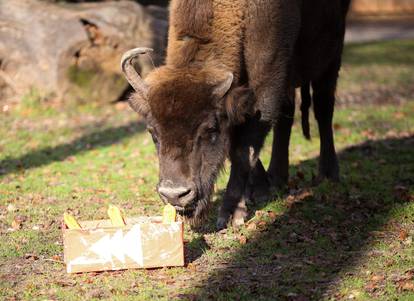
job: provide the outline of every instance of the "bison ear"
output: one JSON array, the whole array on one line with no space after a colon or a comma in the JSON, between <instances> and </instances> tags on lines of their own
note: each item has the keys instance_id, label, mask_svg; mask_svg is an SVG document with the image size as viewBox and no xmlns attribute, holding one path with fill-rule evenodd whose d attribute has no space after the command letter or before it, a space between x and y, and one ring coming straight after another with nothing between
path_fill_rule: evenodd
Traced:
<instances>
[{"instance_id":1,"label":"bison ear","mask_svg":"<svg viewBox=\"0 0 414 301\"><path fill-rule=\"evenodd\" d=\"M243 87L237 87L230 92L227 96L224 103L225 112L232 125L243 123L247 117L254 115L255 99L253 91L249 88Z\"/></svg>"},{"instance_id":2,"label":"bison ear","mask_svg":"<svg viewBox=\"0 0 414 301\"><path fill-rule=\"evenodd\" d=\"M220 81L215 87L213 91L213 95L217 96L219 98L223 98L229 90L233 82L234 77L232 72L226 72L223 80Z\"/></svg>"},{"instance_id":3,"label":"bison ear","mask_svg":"<svg viewBox=\"0 0 414 301\"><path fill-rule=\"evenodd\" d=\"M150 111L149 104L145 97L141 96L143 95L139 93L134 93L129 97L128 102L131 108L139 114L146 118Z\"/></svg>"}]
</instances>

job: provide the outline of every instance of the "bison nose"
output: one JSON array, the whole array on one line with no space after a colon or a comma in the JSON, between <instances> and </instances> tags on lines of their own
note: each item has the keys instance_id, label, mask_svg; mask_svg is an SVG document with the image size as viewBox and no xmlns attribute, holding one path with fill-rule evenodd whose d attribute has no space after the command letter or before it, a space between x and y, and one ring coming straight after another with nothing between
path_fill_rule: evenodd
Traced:
<instances>
[{"instance_id":1,"label":"bison nose","mask_svg":"<svg viewBox=\"0 0 414 301\"><path fill-rule=\"evenodd\" d=\"M182 186L178 187L174 187L161 185L158 188L158 192L163 200L167 201L172 205L184 208L187 205L194 199L195 195L195 190L191 187L186 187Z\"/></svg>"}]
</instances>

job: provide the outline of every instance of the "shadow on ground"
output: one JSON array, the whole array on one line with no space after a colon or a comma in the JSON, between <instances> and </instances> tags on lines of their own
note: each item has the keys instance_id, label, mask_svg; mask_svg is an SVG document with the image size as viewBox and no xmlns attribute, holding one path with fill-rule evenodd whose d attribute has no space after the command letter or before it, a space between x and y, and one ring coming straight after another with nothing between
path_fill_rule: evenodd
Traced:
<instances>
[{"instance_id":1,"label":"shadow on ground","mask_svg":"<svg viewBox=\"0 0 414 301\"><path fill-rule=\"evenodd\" d=\"M374 233L383 229L390 221L391 214L396 210L405 208L407 200L395 194L394 189L396 185L412 186L414 182L414 136L406 138L372 141L348 148L339 153L343 179L341 184L324 183L313 190L311 194L300 193L283 203L285 210L272 222L267 223L234 252L231 258L210 273L208 279L199 284L200 288L196 296L191 295L191 300L316 300L344 297L332 295L332 289L337 288L338 280L359 264L361 259L372 256L371 244L376 240ZM318 161L312 159L292 168L304 171L308 180ZM299 190L310 189L310 182L303 181ZM259 209L271 204L263 204ZM180 299L187 299L183 294Z\"/></svg>"},{"instance_id":2,"label":"shadow on ground","mask_svg":"<svg viewBox=\"0 0 414 301\"><path fill-rule=\"evenodd\" d=\"M19 157L15 158L7 158L1 161L0 162L0 176L15 172L21 171L42 166L58 161L62 161L71 156L87 151L104 147L118 143L124 139L134 135L145 130L145 124L134 121L122 126L115 127L94 131L70 142L53 147L47 147L35 150Z\"/></svg>"}]
</instances>

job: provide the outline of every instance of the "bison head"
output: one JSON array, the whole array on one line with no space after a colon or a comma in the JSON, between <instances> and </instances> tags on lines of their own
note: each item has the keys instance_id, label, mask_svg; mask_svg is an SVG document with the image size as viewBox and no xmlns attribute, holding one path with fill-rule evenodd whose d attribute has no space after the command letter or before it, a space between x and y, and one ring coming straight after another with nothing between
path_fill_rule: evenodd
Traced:
<instances>
[{"instance_id":1,"label":"bison head","mask_svg":"<svg viewBox=\"0 0 414 301\"><path fill-rule=\"evenodd\" d=\"M249 89L240 87L234 88L232 73L227 71L221 66L207 67L195 64L190 66L178 67L163 66L152 71L144 81L135 70L131 62L136 56L152 50L144 48L139 48L128 51L122 58L122 69L128 81L136 91L129 100L131 107L145 118L148 130L151 134L157 150L159 159L159 181L157 188L159 194L163 201L172 204L180 212L192 222L198 222L207 209L217 175L223 164L229 149L231 130L232 126L242 122L246 116L253 112L254 98Z\"/></svg>"}]
</instances>

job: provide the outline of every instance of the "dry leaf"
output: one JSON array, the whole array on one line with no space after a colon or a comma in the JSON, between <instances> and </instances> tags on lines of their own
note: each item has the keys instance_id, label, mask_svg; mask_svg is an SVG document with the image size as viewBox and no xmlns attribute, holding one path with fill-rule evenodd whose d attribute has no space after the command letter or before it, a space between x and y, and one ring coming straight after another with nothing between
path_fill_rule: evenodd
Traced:
<instances>
[{"instance_id":1,"label":"dry leaf","mask_svg":"<svg viewBox=\"0 0 414 301\"><path fill-rule=\"evenodd\" d=\"M371 281L377 282L382 281L384 280L384 276L382 275L374 275L371 277Z\"/></svg>"},{"instance_id":2,"label":"dry leaf","mask_svg":"<svg viewBox=\"0 0 414 301\"><path fill-rule=\"evenodd\" d=\"M266 213L266 212L261 210L257 210L255 213L255 216L259 218L263 217Z\"/></svg>"},{"instance_id":3,"label":"dry leaf","mask_svg":"<svg viewBox=\"0 0 414 301\"><path fill-rule=\"evenodd\" d=\"M288 204L286 204L288 208L292 207L293 204L297 201L294 195L289 195L286 199L286 203Z\"/></svg>"},{"instance_id":4,"label":"dry leaf","mask_svg":"<svg viewBox=\"0 0 414 301\"><path fill-rule=\"evenodd\" d=\"M21 227L21 223L17 221L15 219L13 220L11 225L14 230L19 230Z\"/></svg>"},{"instance_id":5,"label":"dry leaf","mask_svg":"<svg viewBox=\"0 0 414 301\"><path fill-rule=\"evenodd\" d=\"M397 289L401 291L413 291L414 293L414 282L412 281L402 281L397 284Z\"/></svg>"},{"instance_id":6,"label":"dry leaf","mask_svg":"<svg viewBox=\"0 0 414 301\"><path fill-rule=\"evenodd\" d=\"M17 208L12 204L9 204L7 207L7 211L9 212L13 212L16 211Z\"/></svg>"},{"instance_id":7,"label":"dry leaf","mask_svg":"<svg viewBox=\"0 0 414 301\"><path fill-rule=\"evenodd\" d=\"M59 261L61 261L62 260L60 256L58 255L54 255L53 257L52 255L52 260Z\"/></svg>"},{"instance_id":8,"label":"dry leaf","mask_svg":"<svg viewBox=\"0 0 414 301\"><path fill-rule=\"evenodd\" d=\"M402 229L401 229L399 233L399 239L402 241L406 240L408 237L408 232L406 230Z\"/></svg>"},{"instance_id":9,"label":"dry leaf","mask_svg":"<svg viewBox=\"0 0 414 301\"><path fill-rule=\"evenodd\" d=\"M25 260L26 259L37 260L40 258L35 254L28 253L24 255Z\"/></svg>"},{"instance_id":10,"label":"dry leaf","mask_svg":"<svg viewBox=\"0 0 414 301\"><path fill-rule=\"evenodd\" d=\"M313 192L310 190L303 190L299 195L298 193L297 198L302 201L303 200L304 200L309 197L313 196Z\"/></svg>"},{"instance_id":11,"label":"dry leaf","mask_svg":"<svg viewBox=\"0 0 414 301\"><path fill-rule=\"evenodd\" d=\"M239 237L239 242L241 245L245 245L247 242L247 238L245 237L247 236L241 235Z\"/></svg>"},{"instance_id":12,"label":"dry leaf","mask_svg":"<svg viewBox=\"0 0 414 301\"><path fill-rule=\"evenodd\" d=\"M395 112L394 114L394 118L398 120L405 118L406 114L403 112Z\"/></svg>"},{"instance_id":13,"label":"dry leaf","mask_svg":"<svg viewBox=\"0 0 414 301\"><path fill-rule=\"evenodd\" d=\"M247 229L251 231L253 231L257 229L257 227L256 223L252 222L253 223L249 223L247 226Z\"/></svg>"},{"instance_id":14,"label":"dry leaf","mask_svg":"<svg viewBox=\"0 0 414 301\"><path fill-rule=\"evenodd\" d=\"M268 215L271 221L273 222L277 219L277 215L276 213L272 211L268 211Z\"/></svg>"},{"instance_id":15,"label":"dry leaf","mask_svg":"<svg viewBox=\"0 0 414 301\"><path fill-rule=\"evenodd\" d=\"M369 282L365 287L365 290L371 293L375 291L377 288L378 290L378 286L377 282L374 282L373 281Z\"/></svg>"},{"instance_id":16,"label":"dry leaf","mask_svg":"<svg viewBox=\"0 0 414 301\"><path fill-rule=\"evenodd\" d=\"M189 270L193 272L196 272L197 270L196 266L192 263L188 263L187 268Z\"/></svg>"}]
</instances>

